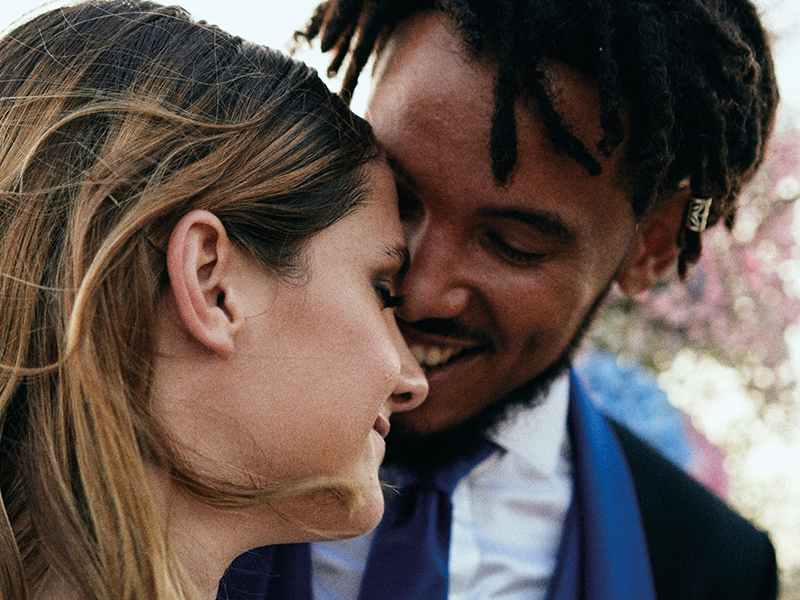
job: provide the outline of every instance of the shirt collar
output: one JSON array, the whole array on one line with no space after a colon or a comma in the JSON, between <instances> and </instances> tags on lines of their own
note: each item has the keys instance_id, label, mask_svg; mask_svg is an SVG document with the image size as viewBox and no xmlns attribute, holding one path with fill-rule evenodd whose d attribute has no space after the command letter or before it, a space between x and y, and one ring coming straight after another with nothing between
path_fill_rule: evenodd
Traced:
<instances>
[{"instance_id":1,"label":"shirt collar","mask_svg":"<svg viewBox=\"0 0 800 600\"><path fill-rule=\"evenodd\" d=\"M554 381L542 402L533 408L519 411L497 427L490 437L497 444L510 453L516 454L544 476L548 477L553 475L563 448L567 440L567 415L569 400L569 373L565 372Z\"/></svg>"}]
</instances>

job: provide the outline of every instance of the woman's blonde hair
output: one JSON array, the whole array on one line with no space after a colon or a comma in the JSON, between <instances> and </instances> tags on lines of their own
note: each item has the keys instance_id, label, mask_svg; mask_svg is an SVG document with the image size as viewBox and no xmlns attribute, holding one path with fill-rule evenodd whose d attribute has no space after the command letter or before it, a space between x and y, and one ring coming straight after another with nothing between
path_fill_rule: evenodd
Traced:
<instances>
[{"instance_id":1,"label":"woman's blonde hair","mask_svg":"<svg viewBox=\"0 0 800 600\"><path fill-rule=\"evenodd\" d=\"M274 51L242 41L204 23L193 22L183 10L133 0L92 1L52 11L18 27L0 40L0 320L0 597L25 599L35 594L51 568L88 599L191 598L194 590L171 551L148 490L144 466L153 463L207 501L220 504L263 502L298 490L225 488L192 473L153 421L148 406L154 358L154 309L167 280L164 250L175 223L191 209L208 209L220 218L233 242L253 253L277 276L295 277L303 274L303 247L308 238L354 210L365 193L364 165L379 153L369 128L326 89L313 70Z\"/></svg>"}]
</instances>

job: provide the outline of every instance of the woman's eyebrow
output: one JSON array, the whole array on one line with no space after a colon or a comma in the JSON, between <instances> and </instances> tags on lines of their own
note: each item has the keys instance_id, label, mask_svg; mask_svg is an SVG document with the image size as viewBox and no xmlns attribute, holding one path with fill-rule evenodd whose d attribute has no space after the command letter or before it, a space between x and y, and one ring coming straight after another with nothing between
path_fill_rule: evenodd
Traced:
<instances>
[{"instance_id":1,"label":"woman's eyebrow","mask_svg":"<svg viewBox=\"0 0 800 600\"><path fill-rule=\"evenodd\" d=\"M394 262L398 264L397 278L400 279L407 273L410 267L410 253L407 247L403 244L391 245L387 245L384 250L384 253L390 257Z\"/></svg>"}]
</instances>

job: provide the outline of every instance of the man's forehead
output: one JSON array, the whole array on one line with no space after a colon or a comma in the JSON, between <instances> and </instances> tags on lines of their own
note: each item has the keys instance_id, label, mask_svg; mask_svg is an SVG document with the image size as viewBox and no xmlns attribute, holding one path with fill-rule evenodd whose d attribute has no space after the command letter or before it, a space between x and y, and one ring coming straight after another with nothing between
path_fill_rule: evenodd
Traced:
<instances>
[{"instance_id":1,"label":"man's forehead","mask_svg":"<svg viewBox=\"0 0 800 600\"><path fill-rule=\"evenodd\" d=\"M389 38L378 56L373 74L373 84L379 82L386 76L395 81L402 77L420 87L439 88L444 86L459 88L466 94L491 94L494 77L496 71L493 62L477 60L468 52L447 15L437 11L425 11L417 13L400 23Z\"/></svg>"},{"instance_id":2,"label":"man's forehead","mask_svg":"<svg viewBox=\"0 0 800 600\"><path fill-rule=\"evenodd\" d=\"M415 14L402 22L390 37L380 55L373 77L373 92L384 85L407 90L419 104L403 104L403 110L418 110L417 119L454 120L459 115L479 120L485 125L487 137L491 130L491 121L496 108L495 90L497 75L497 62L490 52L476 59L466 48L449 17L439 11L426 11ZM604 134L600 119L601 114L599 93L596 84L577 70L562 63L543 61L543 80L554 108L568 129L589 149L596 148ZM542 134L539 102L522 92L517 103L517 127L532 127L536 135Z\"/></svg>"}]
</instances>

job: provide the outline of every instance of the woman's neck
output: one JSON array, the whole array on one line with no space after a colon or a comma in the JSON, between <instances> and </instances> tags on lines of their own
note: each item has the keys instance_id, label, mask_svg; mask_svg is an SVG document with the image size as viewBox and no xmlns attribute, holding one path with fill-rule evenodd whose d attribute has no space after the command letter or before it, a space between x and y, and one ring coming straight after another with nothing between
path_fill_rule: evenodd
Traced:
<instances>
[{"instance_id":1,"label":"woman's neck","mask_svg":"<svg viewBox=\"0 0 800 600\"><path fill-rule=\"evenodd\" d=\"M185 572L196 586L201 600L212 600L216 598L219 581L229 565L240 554L259 546L308 540L309 533L298 529L268 506L245 506L238 508L213 506L195 496L166 475L148 467L148 474L156 503L168 533L170 545Z\"/></svg>"}]
</instances>

